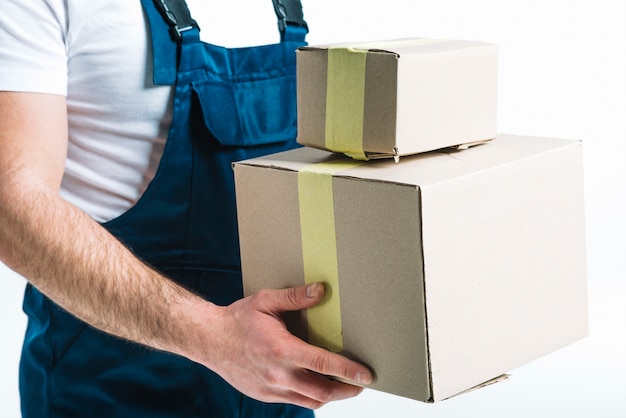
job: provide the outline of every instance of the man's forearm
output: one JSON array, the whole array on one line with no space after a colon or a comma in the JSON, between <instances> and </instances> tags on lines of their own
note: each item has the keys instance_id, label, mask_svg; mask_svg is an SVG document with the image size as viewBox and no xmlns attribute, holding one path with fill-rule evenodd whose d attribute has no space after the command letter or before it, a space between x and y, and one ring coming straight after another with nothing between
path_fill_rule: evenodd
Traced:
<instances>
[{"instance_id":1,"label":"man's forearm","mask_svg":"<svg viewBox=\"0 0 626 418\"><path fill-rule=\"evenodd\" d=\"M179 351L186 337L181 325L185 321L176 321L175 317L184 313L184 305L194 303L197 298L159 274L136 258L118 241L96 222L81 211L45 187L25 182L0 185L0 256L7 265L24 276L36 287L61 306L93 326L123 338L170 351Z\"/></svg>"}]
</instances>

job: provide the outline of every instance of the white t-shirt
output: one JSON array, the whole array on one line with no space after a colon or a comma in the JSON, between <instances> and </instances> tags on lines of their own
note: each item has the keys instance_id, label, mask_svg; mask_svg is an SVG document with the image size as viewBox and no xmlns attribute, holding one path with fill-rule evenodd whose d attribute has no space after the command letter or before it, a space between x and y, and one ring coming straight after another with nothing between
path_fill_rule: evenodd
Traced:
<instances>
[{"instance_id":1,"label":"white t-shirt","mask_svg":"<svg viewBox=\"0 0 626 418\"><path fill-rule=\"evenodd\" d=\"M69 127L69 147L61 195L98 221L110 220L130 208L141 195L154 175L163 150L171 117L172 88L168 86L153 86L151 78L152 58L147 25L140 0L3 0L0 15L0 90L49 93L67 96ZM187 0L191 12L202 28L201 38L207 42L232 46L273 43L279 39L274 12L270 0L249 0L234 2L209 2L205 0Z\"/></svg>"},{"instance_id":2,"label":"white t-shirt","mask_svg":"<svg viewBox=\"0 0 626 418\"><path fill-rule=\"evenodd\" d=\"M170 103L172 87L152 85L146 20L139 1L127 0L88 1L84 0L3 0L3 9L0 15L0 90L48 93L67 96L69 127L69 149L61 195L99 221L108 220L122 213L134 204L154 175L162 152L171 118Z\"/></svg>"}]
</instances>

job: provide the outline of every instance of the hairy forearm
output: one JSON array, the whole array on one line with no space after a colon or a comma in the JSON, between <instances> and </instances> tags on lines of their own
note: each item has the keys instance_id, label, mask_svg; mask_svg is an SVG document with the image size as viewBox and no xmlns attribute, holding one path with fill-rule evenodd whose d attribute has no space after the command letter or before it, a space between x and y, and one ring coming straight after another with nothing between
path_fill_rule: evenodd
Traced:
<instances>
[{"instance_id":1,"label":"hairy forearm","mask_svg":"<svg viewBox=\"0 0 626 418\"><path fill-rule=\"evenodd\" d=\"M94 326L123 338L189 356L184 348L189 347L188 337L198 333L193 328L194 309L211 310L213 305L208 304L163 277L140 261L101 226L77 208L61 198L58 194L65 166L68 143L68 124L66 98L57 95L0 91L0 260L25 277L36 287L65 309Z\"/></svg>"},{"instance_id":2,"label":"hairy forearm","mask_svg":"<svg viewBox=\"0 0 626 418\"><path fill-rule=\"evenodd\" d=\"M166 279L132 255L125 247L98 224L81 211L45 187L23 181L19 184L0 186L0 254L5 263L28 279L32 284L65 309L94 326L117 336L161 349L181 353L186 339L185 320L186 310L199 303L198 298Z\"/></svg>"}]
</instances>

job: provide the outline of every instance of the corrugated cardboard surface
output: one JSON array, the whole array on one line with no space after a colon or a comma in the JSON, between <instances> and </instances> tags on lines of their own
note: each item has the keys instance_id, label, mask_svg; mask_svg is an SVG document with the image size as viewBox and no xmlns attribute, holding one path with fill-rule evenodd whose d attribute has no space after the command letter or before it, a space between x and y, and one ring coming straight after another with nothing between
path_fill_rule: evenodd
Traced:
<instances>
[{"instance_id":1,"label":"corrugated cardboard surface","mask_svg":"<svg viewBox=\"0 0 626 418\"><path fill-rule=\"evenodd\" d=\"M429 385L424 311L423 278L419 208L419 189L405 185L337 178L333 185L334 190L338 253L342 319L345 354L364 362L378 373L377 389L411 397L416 396L427 399L429 395ZM393 380L386 378L393 375Z\"/></svg>"},{"instance_id":2,"label":"corrugated cardboard surface","mask_svg":"<svg viewBox=\"0 0 626 418\"><path fill-rule=\"evenodd\" d=\"M583 208L581 151L579 143L551 148L546 141L545 148L540 152L451 181L422 187L423 205L422 212L427 305L432 373L435 398L445 397L460 390L475 379L485 380L510 370L557 348L565 342L576 340L585 334L587 320L585 274L584 219ZM505 144L497 140L475 152L483 157L483 165L496 160L497 155L485 155Z\"/></svg>"},{"instance_id":3,"label":"corrugated cardboard surface","mask_svg":"<svg viewBox=\"0 0 626 418\"><path fill-rule=\"evenodd\" d=\"M379 378L372 388L424 401L446 399L587 335L583 196L580 142L502 135L491 143L458 152L435 152L400 160L399 165L389 161L374 161L334 174L333 188L344 354L371 366ZM301 149L235 164L245 293L251 294L265 287L287 287L304 283L298 205L297 171L308 165L339 157L319 150ZM296 322L307 321L304 312ZM298 333L306 339L303 326Z\"/></svg>"},{"instance_id":4,"label":"corrugated cardboard surface","mask_svg":"<svg viewBox=\"0 0 626 418\"><path fill-rule=\"evenodd\" d=\"M369 153L386 155L393 154L396 143L397 91L397 78L398 56L394 53L375 51L368 54L366 65L366 78L367 86L365 93L362 140L364 149ZM327 106L327 84L328 54L326 49L306 49L306 53L298 52L298 96L300 100L298 116L299 135L298 139L299 143L325 149ZM337 150L341 152L346 150Z\"/></svg>"}]
</instances>

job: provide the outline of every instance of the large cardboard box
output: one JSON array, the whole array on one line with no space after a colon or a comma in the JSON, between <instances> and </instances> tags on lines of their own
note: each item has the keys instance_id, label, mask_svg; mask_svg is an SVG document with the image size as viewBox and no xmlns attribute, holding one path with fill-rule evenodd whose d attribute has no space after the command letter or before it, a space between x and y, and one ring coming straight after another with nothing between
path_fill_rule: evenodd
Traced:
<instances>
[{"instance_id":1,"label":"large cardboard box","mask_svg":"<svg viewBox=\"0 0 626 418\"><path fill-rule=\"evenodd\" d=\"M371 388L423 401L438 401L472 388L587 335L587 311L582 162L580 141L503 135L491 142L462 151L444 150L401 159L398 165L389 160L358 162L339 154L306 148L237 163L235 169L244 286L246 295L264 288L281 288L317 281L326 282L328 296L320 306L298 314L290 329L307 340L370 365L378 378ZM297 322L304 323L305 328L298 331Z\"/></svg>"},{"instance_id":2,"label":"large cardboard box","mask_svg":"<svg viewBox=\"0 0 626 418\"><path fill-rule=\"evenodd\" d=\"M497 87L497 49L495 45L476 41L442 40L418 38L378 42L302 47L297 52L298 134L298 143L308 146L347 154L355 158L364 159L408 155L440 148L493 139L496 135Z\"/></svg>"}]
</instances>

